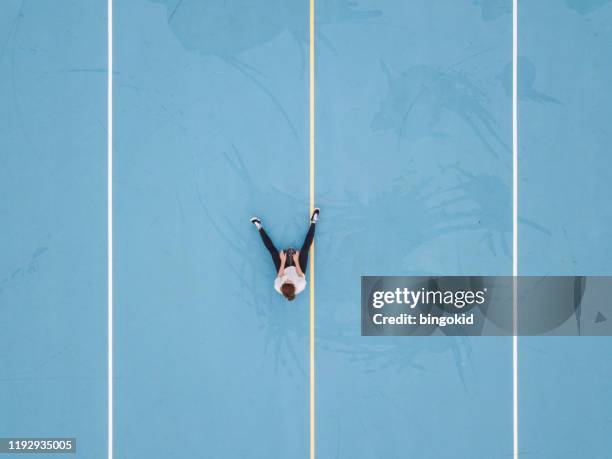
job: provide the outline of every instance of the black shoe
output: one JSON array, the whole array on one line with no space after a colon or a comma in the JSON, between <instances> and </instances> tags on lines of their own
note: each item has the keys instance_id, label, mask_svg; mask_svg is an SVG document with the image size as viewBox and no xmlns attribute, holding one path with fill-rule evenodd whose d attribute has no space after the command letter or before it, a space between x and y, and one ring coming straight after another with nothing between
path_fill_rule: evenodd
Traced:
<instances>
[{"instance_id":1,"label":"black shoe","mask_svg":"<svg viewBox=\"0 0 612 459\"><path fill-rule=\"evenodd\" d=\"M250 220L250 222L256 226L258 230L261 229L262 225L262 224L260 219L256 217L252 217Z\"/></svg>"},{"instance_id":2,"label":"black shoe","mask_svg":"<svg viewBox=\"0 0 612 459\"><path fill-rule=\"evenodd\" d=\"M310 218L311 223L316 223L318 219L320 211L320 209L319 208L315 208L312 214L311 219Z\"/></svg>"}]
</instances>

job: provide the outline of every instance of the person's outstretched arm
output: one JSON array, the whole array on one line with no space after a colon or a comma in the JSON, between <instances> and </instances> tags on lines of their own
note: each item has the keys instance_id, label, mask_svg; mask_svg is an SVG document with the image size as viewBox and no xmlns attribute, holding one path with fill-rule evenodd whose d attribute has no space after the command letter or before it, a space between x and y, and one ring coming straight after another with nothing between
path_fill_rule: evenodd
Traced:
<instances>
[{"instance_id":1,"label":"person's outstretched arm","mask_svg":"<svg viewBox=\"0 0 612 459\"><path fill-rule=\"evenodd\" d=\"M281 261L279 270L277 276L277 277L281 277L284 276L284 272L286 260L286 253L283 251L282 250L279 254L280 261Z\"/></svg>"},{"instance_id":2,"label":"person's outstretched arm","mask_svg":"<svg viewBox=\"0 0 612 459\"><path fill-rule=\"evenodd\" d=\"M301 277L305 277L305 276L301 269L299 261L299 251L296 251L293 256L293 258L297 274Z\"/></svg>"}]
</instances>

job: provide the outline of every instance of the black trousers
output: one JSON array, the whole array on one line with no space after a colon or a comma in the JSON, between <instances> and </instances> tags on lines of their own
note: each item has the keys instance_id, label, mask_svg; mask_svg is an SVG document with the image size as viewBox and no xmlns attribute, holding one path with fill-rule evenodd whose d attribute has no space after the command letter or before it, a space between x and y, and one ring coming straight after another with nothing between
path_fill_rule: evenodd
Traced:
<instances>
[{"instance_id":1,"label":"black trousers","mask_svg":"<svg viewBox=\"0 0 612 459\"><path fill-rule=\"evenodd\" d=\"M308 260L309 250L314 238L316 223L311 223L302 246L299 253L298 261L302 272L306 273L306 271ZM279 253L263 227L259 229L259 233L264 244L270 253L277 272L280 270L280 258ZM294 264L287 259L286 264L287 267Z\"/></svg>"}]
</instances>

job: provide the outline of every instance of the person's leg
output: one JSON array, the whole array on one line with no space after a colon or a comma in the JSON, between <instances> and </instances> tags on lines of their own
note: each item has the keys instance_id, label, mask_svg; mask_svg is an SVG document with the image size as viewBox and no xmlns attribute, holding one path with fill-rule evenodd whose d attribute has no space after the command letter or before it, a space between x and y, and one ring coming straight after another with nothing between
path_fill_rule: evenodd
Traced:
<instances>
[{"instance_id":1,"label":"person's leg","mask_svg":"<svg viewBox=\"0 0 612 459\"><path fill-rule=\"evenodd\" d=\"M301 249L299 254L299 258L298 258L300 266L302 272L306 273L306 271L308 260L309 250L314 238L316 223L311 222L310 226Z\"/></svg>"},{"instance_id":2,"label":"person's leg","mask_svg":"<svg viewBox=\"0 0 612 459\"><path fill-rule=\"evenodd\" d=\"M277 272L279 271L281 262L280 261L279 253L272 241L265 231L263 227L260 227L258 230L262 240L264 244L270 253L275 266Z\"/></svg>"}]
</instances>

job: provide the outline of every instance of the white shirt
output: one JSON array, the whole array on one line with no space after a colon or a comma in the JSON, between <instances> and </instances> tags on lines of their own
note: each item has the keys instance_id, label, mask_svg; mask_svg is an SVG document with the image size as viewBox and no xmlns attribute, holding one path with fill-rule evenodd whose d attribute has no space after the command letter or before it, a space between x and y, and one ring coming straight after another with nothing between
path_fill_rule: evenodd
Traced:
<instances>
[{"instance_id":1,"label":"white shirt","mask_svg":"<svg viewBox=\"0 0 612 459\"><path fill-rule=\"evenodd\" d=\"M306 283L305 277L299 276L294 266L284 268L284 275L281 277L276 277L274 283L274 287L276 291L282 294L280 287L288 281L292 283L295 287L295 293L296 295L305 289Z\"/></svg>"}]
</instances>

